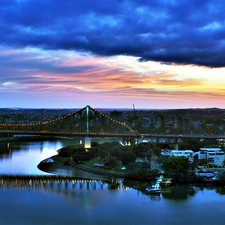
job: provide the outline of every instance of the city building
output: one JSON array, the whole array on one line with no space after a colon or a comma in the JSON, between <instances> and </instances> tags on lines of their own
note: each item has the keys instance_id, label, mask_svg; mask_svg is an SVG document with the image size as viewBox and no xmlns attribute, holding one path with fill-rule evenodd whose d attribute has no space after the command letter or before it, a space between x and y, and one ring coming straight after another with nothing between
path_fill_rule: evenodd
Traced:
<instances>
[{"instance_id":1,"label":"city building","mask_svg":"<svg viewBox=\"0 0 225 225\"><path fill-rule=\"evenodd\" d=\"M182 156L188 158L188 160L192 162L193 160L194 152L191 150L171 150L171 156L175 156L180 157Z\"/></svg>"},{"instance_id":2,"label":"city building","mask_svg":"<svg viewBox=\"0 0 225 225\"><path fill-rule=\"evenodd\" d=\"M110 117L118 121L121 121L123 117L122 118L122 113L124 112L121 111L115 110L110 112Z\"/></svg>"},{"instance_id":3,"label":"city building","mask_svg":"<svg viewBox=\"0 0 225 225\"><path fill-rule=\"evenodd\" d=\"M220 148L199 148L201 149L197 152L195 152L191 150L171 150L170 152L166 151L162 151L161 154L162 157L167 157L174 156L179 157L183 156L187 158L188 158L189 162L192 162L195 156L197 155L199 160L204 159L208 160L207 161L207 165L210 167L223 167L224 165L225 158L225 154L223 150Z\"/></svg>"},{"instance_id":4,"label":"city building","mask_svg":"<svg viewBox=\"0 0 225 225\"><path fill-rule=\"evenodd\" d=\"M186 131L190 130L190 120L191 119L182 117L176 116L173 119L173 129L181 130L182 131Z\"/></svg>"},{"instance_id":5,"label":"city building","mask_svg":"<svg viewBox=\"0 0 225 225\"><path fill-rule=\"evenodd\" d=\"M207 161L208 166L217 166L222 167L224 163L225 158L224 151L220 148L200 148L200 151L198 153L198 159L207 159L208 163Z\"/></svg>"},{"instance_id":6,"label":"city building","mask_svg":"<svg viewBox=\"0 0 225 225\"><path fill-rule=\"evenodd\" d=\"M171 155L171 153L167 151L162 151L161 154L162 157L170 157Z\"/></svg>"},{"instance_id":7,"label":"city building","mask_svg":"<svg viewBox=\"0 0 225 225\"><path fill-rule=\"evenodd\" d=\"M216 179L215 175L213 171L199 171L195 173L196 175L202 178L206 181L210 181L217 180L217 177Z\"/></svg>"},{"instance_id":8,"label":"city building","mask_svg":"<svg viewBox=\"0 0 225 225\"><path fill-rule=\"evenodd\" d=\"M165 125L165 119L163 115L159 114L158 116L157 114L156 121L156 127L159 128L163 128Z\"/></svg>"}]
</instances>

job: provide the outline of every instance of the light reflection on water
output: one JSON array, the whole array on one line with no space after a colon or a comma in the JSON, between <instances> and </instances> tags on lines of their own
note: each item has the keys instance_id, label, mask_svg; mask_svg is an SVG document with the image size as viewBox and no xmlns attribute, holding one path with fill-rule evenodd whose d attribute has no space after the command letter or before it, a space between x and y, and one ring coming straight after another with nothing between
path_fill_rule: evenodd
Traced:
<instances>
[{"instance_id":1,"label":"light reflection on water","mask_svg":"<svg viewBox=\"0 0 225 225\"><path fill-rule=\"evenodd\" d=\"M11 143L4 142L0 144L1 150L4 149L4 153L0 159L0 174L14 174L35 175L46 175L47 173L41 171L36 167L41 161L47 158L57 154L57 150L68 144L73 142L69 140L65 141L54 141L32 142L9 142Z\"/></svg>"},{"instance_id":2,"label":"light reflection on water","mask_svg":"<svg viewBox=\"0 0 225 225\"><path fill-rule=\"evenodd\" d=\"M78 190L92 191L106 190L111 189L111 183L114 182L118 183L118 186L113 190L126 190L130 187L124 185L121 180L112 181L110 180L104 180L88 179L70 178L55 176L21 176L15 175L17 176L6 176L0 178L0 190L29 190L38 191L46 193L62 193L68 195L72 195Z\"/></svg>"}]
</instances>

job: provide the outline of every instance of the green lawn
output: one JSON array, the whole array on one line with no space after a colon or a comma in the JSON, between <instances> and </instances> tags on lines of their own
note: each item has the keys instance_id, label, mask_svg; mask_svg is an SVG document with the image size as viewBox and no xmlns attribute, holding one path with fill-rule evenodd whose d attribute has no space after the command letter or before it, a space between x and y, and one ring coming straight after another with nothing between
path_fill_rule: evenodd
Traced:
<instances>
[{"instance_id":1,"label":"green lawn","mask_svg":"<svg viewBox=\"0 0 225 225\"><path fill-rule=\"evenodd\" d=\"M88 161L84 161L82 165L87 166L85 167L95 168L94 165L96 163L100 164L104 164L104 160L103 160L99 157L95 157ZM123 167L122 163L120 162L122 161L119 161L118 166L116 168L115 167L113 171L117 172L121 172L121 167Z\"/></svg>"},{"instance_id":2,"label":"green lawn","mask_svg":"<svg viewBox=\"0 0 225 225\"><path fill-rule=\"evenodd\" d=\"M92 159L88 161L84 161L83 164L84 165L91 168L94 168L94 165L95 163L102 164L105 162L99 157L94 157L96 158L92 158Z\"/></svg>"}]
</instances>

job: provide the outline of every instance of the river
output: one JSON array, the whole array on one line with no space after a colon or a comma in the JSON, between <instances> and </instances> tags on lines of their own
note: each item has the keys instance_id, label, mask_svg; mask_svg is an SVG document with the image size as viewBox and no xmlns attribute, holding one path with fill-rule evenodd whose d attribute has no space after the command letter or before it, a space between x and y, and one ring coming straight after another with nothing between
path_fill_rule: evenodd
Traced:
<instances>
[{"instance_id":1,"label":"river","mask_svg":"<svg viewBox=\"0 0 225 225\"><path fill-rule=\"evenodd\" d=\"M122 224L165 224L169 225L182 224L188 225L205 224L225 224L225 192L224 188L208 187L177 186L172 189L168 188L163 190L161 196L149 196L134 187L135 183L127 183L122 180L117 180L118 184L112 189L111 180L106 181L93 175L92 180L76 178L65 180L47 180L40 182L34 179L22 180L17 179L7 180L0 180L0 224L38 224ZM66 145L74 143L74 140L57 140L55 141L19 142L1 142L0 147L4 151L0 158L0 174L38 175L49 175L37 169L37 164L44 159L56 154L58 149Z\"/></svg>"}]
</instances>

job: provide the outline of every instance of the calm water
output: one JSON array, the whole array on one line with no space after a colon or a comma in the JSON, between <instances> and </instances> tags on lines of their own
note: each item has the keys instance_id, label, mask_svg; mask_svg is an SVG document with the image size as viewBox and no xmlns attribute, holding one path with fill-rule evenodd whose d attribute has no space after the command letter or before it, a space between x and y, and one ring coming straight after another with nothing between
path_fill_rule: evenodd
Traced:
<instances>
[{"instance_id":1,"label":"calm water","mask_svg":"<svg viewBox=\"0 0 225 225\"><path fill-rule=\"evenodd\" d=\"M224 190L220 188L180 187L175 187L171 193L170 189L165 189L160 197L154 196L148 196L120 180L118 188L114 190L110 189L110 181L105 182L98 179L88 180L83 180L74 178L73 180L63 181L62 182L55 180L38 183L37 181L0 181L0 224L106 224L174 224L225 224L225 199ZM9 143L8 147L6 142L1 145L5 152L0 159L0 174L31 174L46 175L37 169L37 164L42 160L53 155L57 154L57 149L71 143L71 141L45 141L43 142L27 142Z\"/></svg>"},{"instance_id":2,"label":"calm water","mask_svg":"<svg viewBox=\"0 0 225 225\"><path fill-rule=\"evenodd\" d=\"M38 175L45 175L45 173L41 171L37 168L38 163L42 160L57 154L57 150L68 144L72 144L71 140L65 140L63 141L53 141L31 142L9 142L11 143L4 142L0 144L0 149L4 149L4 153L0 159L0 174L17 174Z\"/></svg>"}]
</instances>

